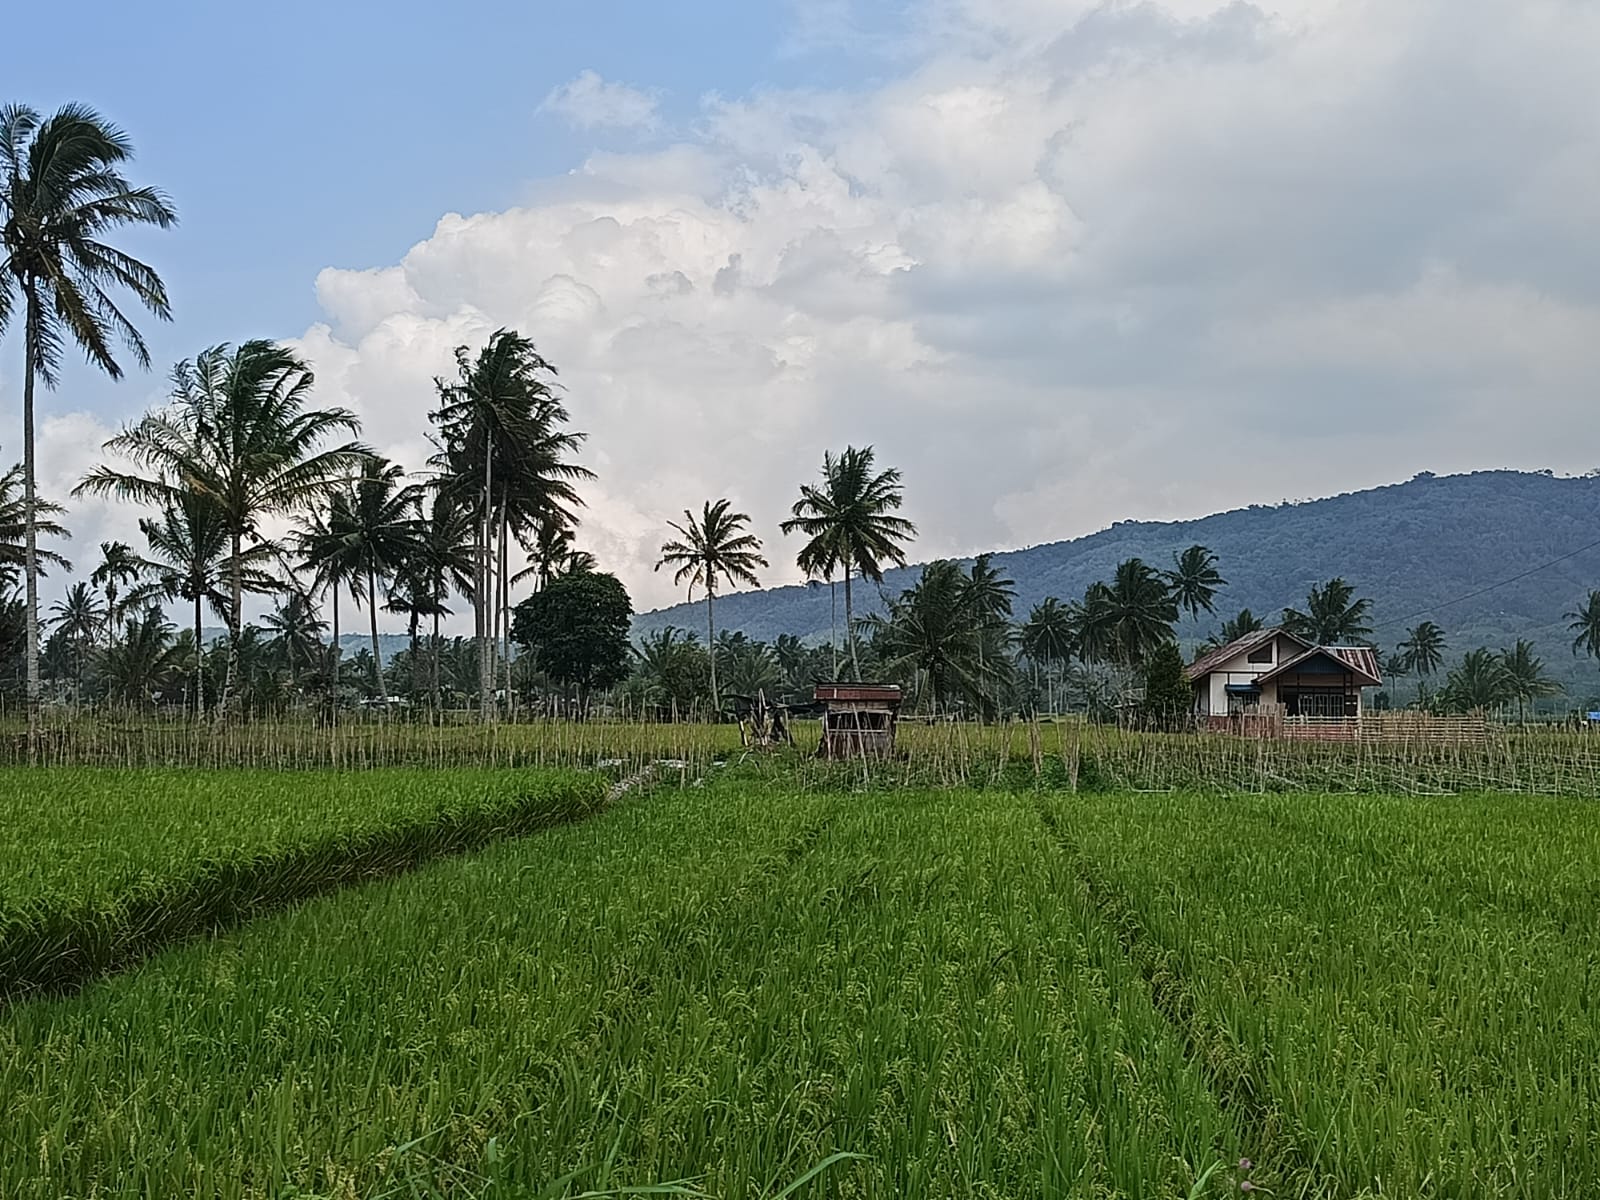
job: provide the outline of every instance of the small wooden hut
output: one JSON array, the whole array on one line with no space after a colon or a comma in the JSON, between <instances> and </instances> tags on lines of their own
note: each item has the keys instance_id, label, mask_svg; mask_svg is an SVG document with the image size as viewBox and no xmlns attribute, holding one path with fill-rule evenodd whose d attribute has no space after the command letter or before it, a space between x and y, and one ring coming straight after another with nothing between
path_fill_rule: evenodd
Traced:
<instances>
[{"instance_id":1,"label":"small wooden hut","mask_svg":"<svg viewBox=\"0 0 1600 1200\"><path fill-rule=\"evenodd\" d=\"M818 753L824 758L881 757L894 753L897 713L902 699L899 686L856 683L827 683L816 685L814 696L816 703L822 707L823 727Z\"/></svg>"}]
</instances>

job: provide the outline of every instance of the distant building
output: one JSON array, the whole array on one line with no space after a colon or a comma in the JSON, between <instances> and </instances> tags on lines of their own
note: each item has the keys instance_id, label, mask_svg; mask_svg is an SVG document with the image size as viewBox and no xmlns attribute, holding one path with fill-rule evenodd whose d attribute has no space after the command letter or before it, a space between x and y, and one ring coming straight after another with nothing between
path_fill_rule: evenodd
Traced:
<instances>
[{"instance_id":1,"label":"distant building","mask_svg":"<svg viewBox=\"0 0 1600 1200\"><path fill-rule=\"evenodd\" d=\"M1357 719L1363 715L1362 690L1382 685L1381 669L1375 650L1362 646L1317 646L1281 628L1260 630L1203 655L1185 671L1194 689L1195 714L1204 722L1221 729L1248 717L1323 718Z\"/></svg>"},{"instance_id":2,"label":"distant building","mask_svg":"<svg viewBox=\"0 0 1600 1200\"><path fill-rule=\"evenodd\" d=\"M840 758L886 756L894 752L897 715L902 698L899 686L856 683L825 683L816 685L813 699L822 707L823 729L818 752L821 757Z\"/></svg>"}]
</instances>

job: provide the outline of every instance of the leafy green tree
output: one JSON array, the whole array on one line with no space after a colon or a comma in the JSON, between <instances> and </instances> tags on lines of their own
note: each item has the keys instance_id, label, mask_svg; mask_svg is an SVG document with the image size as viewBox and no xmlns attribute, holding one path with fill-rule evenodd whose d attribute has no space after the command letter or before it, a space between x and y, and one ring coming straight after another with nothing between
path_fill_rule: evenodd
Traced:
<instances>
[{"instance_id":1,"label":"leafy green tree","mask_svg":"<svg viewBox=\"0 0 1600 1200\"><path fill-rule=\"evenodd\" d=\"M1081 643L1088 656L1128 669L1139 669L1156 649L1173 639L1173 627L1180 615L1177 604L1162 573L1135 557L1118 564L1111 583L1095 583L1086 591L1081 622Z\"/></svg>"},{"instance_id":2,"label":"leafy green tree","mask_svg":"<svg viewBox=\"0 0 1600 1200\"><path fill-rule=\"evenodd\" d=\"M997 682L1000 672L995 672L993 678L983 670L986 661L999 664L1016 638L1010 622L1016 593L1015 582L994 567L991 554L979 554L974 560L962 590L962 600L979 632L980 675L990 683Z\"/></svg>"},{"instance_id":3,"label":"leafy green tree","mask_svg":"<svg viewBox=\"0 0 1600 1200\"><path fill-rule=\"evenodd\" d=\"M1290 632L1317 645L1335 645L1363 641L1372 631L1367 622L1371 612L1371 600L1364 598L1356 598L1353 586L1337 577L1323 585L1311 587L1305 610L1285 609L1282 618L1282 626Z\"/></svg>"},{"instance_id":4,"label":"leafy green tree","mask_svg":"<svg viewBox=\"0 0 1600 1200\"><path fill-rule=\"evenodd\" d=\"M633 609L627 591L618 578L606 572L586 571L551 578L546 586L517 605L512 618L512 640L537 656L539 665L554 681L576 690L579 713L587 713L592 692L621 683L629 674L629 630Z\"/></svg>"},{"instance_id":5,"label":"leafy green tree","mask_svg":"<svg viewBox=\"0 0 1600 1200\"><path fill-rule=\"evenodd\" d=\"M699 518L685 509L685 524L668 523L680 536L664 543L655 570L665 566L675 567L674 583L678 585L688 582L691 601L695 587L703 588L707 607L708 646L715 646L714 600L717 589L723 582L742 583L752 587L760 586L755 570L769 564L760 554L761 540L746 532L750 518L745 513L730 512L730 501L722 499L714 502L707 501ZM721 712L715 654L711 658L710 684L713 712Z\"/></svg>"},{"instance_id":6,"label":"leafy green tree","mask_svg":"<svg viewBox=\"0 0 1600 1200\"><path fill-rule=\"evenodd\" d=\"M1562 614L1569 621L1568 632L1573 633L1572 650L1575 655L1581 652L1593 658L1600 659L1600 590L1591 590L1585 603L1581 608Z\"/></svg>"},{"instance_id":7,"label":"leafy green tree","mask_svg":"<svg viewBox=\"0 0 1600 1200\"><path fill-rule=\"evenodd\" d=\"M1178 608L1197 618L1199 611L1214 612L1214 598L1218 590L1227 584L1218 569L1218 558L1210 549L1202 545L1193 545L1174 557L1174 568L1164 574Z\"/></svg>"},{"instance_id":8,"label":"leafy green tree","mask_svg":"<svg viewBox=\"0 0 1600 1200\"><path fill-rule=\"evenodd\" d=\"M1193 709L1193 689L1186 676L1183 658L1176 642L1168 641L1155 649L1146 660L1144 675L1145 692L1141 709L1143 719L1153 728L1170 731L1182 728Z\"/></svg>"},{"instance_id":9,"label":"leafy green tree","mask_svg":"<svg viewBox=\"0 0 1600 1200\"><path fill-rule=\"evenodd\" d=\"M474 580L474 543L475 523L470 512L443 490L435 487L430 500L427 519L423 522L410 559L402 569L415 602L422 606L415 611L432 620L432 634L429 644L430 687L435 712L442 707L440 651L444 643L440 633L440 620L452 612L447 602L453 593L471 599Z\"/></svg>"},{"instance_id":10,"label":"leafy green tree","mask_svg":"<svg viewBox=\"0 0 1600 1200\"><path fill-rule=\"evenodd\" d=\"M778 663L770 647L764 642L751 639L744 633L723 631L718 637L716 652L719 677L727 694L753 699L760 692L775 693L782 680Z\"/></svg>"},{"instance_id":11,"label":"leafy green tree","mask_svg":"<svg viewBox=\"0 0 1600 1200\"><path fill-rule=\"evenodd\" d=\"M820 484L803 485L790 517L779 526L785 536L797 532L808 539L797 556L797 564L809 577L831 579L837 573L843 575L847 636L854 675L859 679L861 670L854 624L852 582L854 574L877 583L883 581L882 564L906 565L904 545L917 535L914 524L896 514L903 504L902 476L898 469L875 470L875 452L871 446L860 449L848 447L840 454L825 453Z\"/></svg>"},{"instance_id":12,"label":"leafy green tree","mask_svg":"<svg viewBox=\"0 0 1600 1200\"><path fill-rule=\"evenodd\" d=\"M115 380L122 376L114 348L119 341L142 368L150 363L145 341L119 305L115 293L125 290L158 319L170 320L170 306L163 283L154 269L110 244L105 237L124 227L145 225L166 228L177 222L169 200L155 189L131 187L120 170L134 155L129 137L85 105L69 103L47 118L23 104L0 107L0 333L4 332L19 304L23 323L23 485L27 700L31 731L39 703L38 524L35 431L35 382L55 388L68 341L76 343L91 363Z\"/></svg>"},{"instance_id":13,"label":"leafy green tree","mask_svg":"<svg viewBox=\"0 0 1600 1200\"><path fill-rule=\"evenodd\" d=\"M263 627L271 636L270 649L282 664L290 681L297 681L316 669L322 648L321 637L327 626L318 614L309 596L297 588L291 588L262 620Z\"/></svg>"},{"instance_id":14,"label":"leafy green tree","mask_svg":"<svg viewBox=\"0 0 1600 1200\"><path fill-rule=\"evenodd\" d=\"M801 642L800 638L792 634L784 633L775 638L772 648L773 658L783 687L791 694L799 694L812 684L814 677L812 673L814 659L812 651Z\"/></svg>"},{"instance_id":15,"label":"leafy green tree","mask_svg":"<svg viewBox=\"0 0 1600 1200\"><path fill-rule=\"evenodd\" d=\"M136 469L122 472L106 464L88 473L74 494L99 494L176 509L191 492L216 506L231 543L227 559L229 602L227 613L230 653L218 710L227 715L241 629L246 549L269 544L262 531L263 518L296 515L312 507L371 457L371 451L353 440L327 448L329 439L358 430L358 419L346 409L309 409L314 378L309 366L287 348L259 339L233 348L221 344L174 368L171 402L108 441L105 449L130 461Z\"/></svg>"}]
</instances>

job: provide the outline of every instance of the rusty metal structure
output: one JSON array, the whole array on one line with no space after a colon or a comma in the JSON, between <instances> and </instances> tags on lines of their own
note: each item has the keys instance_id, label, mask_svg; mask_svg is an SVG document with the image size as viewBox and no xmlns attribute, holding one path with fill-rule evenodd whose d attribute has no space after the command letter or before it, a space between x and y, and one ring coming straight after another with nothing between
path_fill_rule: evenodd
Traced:
<instances>
[{"instance_id":1,"label":"rusty metal structure","mask_svg":"<svg viewBox=\"0 0 1600 1200\"><path fill-rule=\"evenodd\" d=\"M823 725L818 754L825 758L885 757L894 753L896 726L902 695L899 686L840 682L815 685L814 699L821 708Z\"/></svg>"}]
</instances>

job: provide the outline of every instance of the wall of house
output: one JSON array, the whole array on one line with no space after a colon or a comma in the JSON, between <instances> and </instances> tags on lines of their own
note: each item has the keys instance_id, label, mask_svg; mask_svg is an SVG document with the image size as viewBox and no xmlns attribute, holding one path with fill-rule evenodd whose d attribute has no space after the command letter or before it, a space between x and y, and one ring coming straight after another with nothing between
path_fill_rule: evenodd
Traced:
<instances>
[{"instance_id":1,"label":"wall of house","mask_svg":"<svg viewBox=\"0 0 1600 1200\"><path fill-rule=\"evenodd\" d=\"M1300 652L1300 644L1281 636L1272 640L1273 656L1271 663L1249 663L1248 652L1234 656L1209 675L1202 686L1197 686L1197 710L1203 715L1226 715L1229 710L1227 685L1253 683L1263 674L1271 670L1287 657ZM1260 704L1277 704L1276 682L1270 681L1264 685Z\"/></svg>"}]
</instances>

